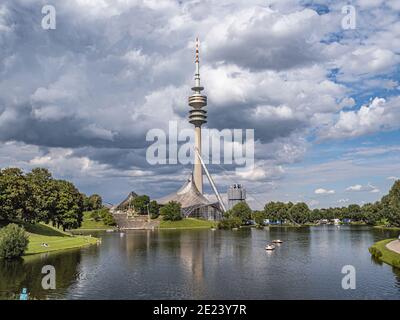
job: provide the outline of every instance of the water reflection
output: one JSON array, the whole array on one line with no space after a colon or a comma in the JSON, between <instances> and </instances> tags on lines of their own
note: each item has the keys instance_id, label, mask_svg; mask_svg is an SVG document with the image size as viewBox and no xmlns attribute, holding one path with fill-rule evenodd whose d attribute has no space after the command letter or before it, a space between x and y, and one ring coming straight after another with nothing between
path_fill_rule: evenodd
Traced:
<instances>
[{"instance_id":1,"label":"water reflection","mask_svg":"<svg viewBox=\"0 0 400 320\"><path fill-rule=\"evenodd\" d=\"M264 230L246 228L235 231L188 230L130 231L123 233L100 233L96 235L102 238L102 245L78 250L33 257L20 261L0 262L0 297L5 298L25 287L38 299L53 298L82 299L268 299L313 299L400 298L400 271L374 261L368 251L368 247L378 240L394 236L393 232L361 227L344 226L339 229L332 226L298 228L271 228ZM46 291L41 288L41 268L48 263L56 267L57 291ZM341 285L341 268L347 264L355 265L357 272L357 290L342 290ZM284 242L271 252L265 252L265 245L275 239L280 239Z\"/></svg>"},{"instance_id":2,"label":"water reflection","mask_svg":"<svg viewBox=\"0 0 400 320\"><path fill-rule=\"evenodd\" d=\"M68 288L77 278L77 268L81 259L81 254L80 250L74 250L61 253L45 254L25 257L24 259L10 261L4 260L0 260L0 299L8 299L19 294L23 288L27 288L31 298L38 299L55 298L59 298L63 296ZM56 290L43 290L41 284L42 278L46 275L41 273L42 269L44 265L51 265L55 267L56 271Z\"/></svg>"}]
</instances>

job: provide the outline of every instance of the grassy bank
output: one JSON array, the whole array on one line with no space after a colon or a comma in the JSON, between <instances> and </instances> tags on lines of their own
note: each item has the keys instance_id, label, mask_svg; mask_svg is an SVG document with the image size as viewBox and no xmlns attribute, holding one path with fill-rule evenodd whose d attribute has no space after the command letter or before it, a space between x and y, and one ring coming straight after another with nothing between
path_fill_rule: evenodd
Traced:
<instances>
[{"instance_id":1,"label":"grassy bank","mask_svg":"<svg viewBox=\"0 0 400 320\"><path fill-rule=\"evenodd\" d=\"M379 226L374 226L373 228L381 230L385 230L400 231L400 228L398 227L390 227L381 225Z\"/></svg>"},{"instance_id":2,"label":"grassy bank","mask_svg":"<svg viewBox=\"0 0 400 320\"><path fill-rule=\"evenodd\" d=\"M107 224L104 224L103 220L96 221L90 217L91 213L90 211L88 212L84 212L83 215L83 220L80 228L76 230L102 230L115 229L116 227L105 225Z\"/></svg>"},{"instance_id":3,"label":"grassy bank","mask_svg":"<svg viewBox=\"0 0 400 320\"><path fill-rule=\"evenodd\" d=\"M377 259L380 261L384 262L397 268L400 268L400 254L394 252L390 250L386 247L386 245L396 239L387 239L375 243L374 245L369 248L370 253Z\"/></svg>"},{"instance_id":4,"label":"grassy bank","mask_svg":"<svg viewBox=\"0 0 400 320\"><path fill-rule=\"evenodd\" d=\"M191 218L187 218L177 221L165 221L161 220L160 223L159 228L162 229L188 229L203 228L207 228L216 227L217 223L213 221Z\"/></svg>"},{"instance_id":5,"label":"grassy bank","mask_svg":"<svg viewBox=\"0 0 400 320\"><path fill-rule=\"evenodd\" d=\"M29 255L48 252L68 249L77 248L97 243L98 239L93 237L87 236L73 236L67 233L60 230L47 225L41 224L30 225L29 223L24 226L29 236L29 243L27 251L26 250L25 255ZM41 246L44 242L49 246Z\"/></svg>"}]
</instances>

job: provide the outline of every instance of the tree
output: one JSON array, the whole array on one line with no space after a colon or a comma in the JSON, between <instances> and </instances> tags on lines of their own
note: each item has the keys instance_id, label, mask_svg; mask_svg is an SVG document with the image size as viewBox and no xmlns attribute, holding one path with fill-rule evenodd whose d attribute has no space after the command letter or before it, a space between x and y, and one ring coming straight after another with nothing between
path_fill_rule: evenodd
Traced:
<instances>
[{"instance_id":1,"label":"tree","mask_svg":"<svg viewBox=\"0 0 400 320\"><path fill-rule=\"evenodd\" d=\"M265 211L254 211L251 216L252 216L252 219L259 225L263 225L266 218Z\"/></svg>"},{"instance_id":2,"label":"tree","mask_svg":"<svg viewBox=\"0 0 400 320\"><path fill-rule=\"evenodd\" d=\"M264 210L267 218L273 221L274 221L278 220L283 221L289 218L288 213L288 212L293 205L294 204L290 202L286 204L282 202L270 202L265 205Z\"/></svg>"},{"instance_id":3,"label":"tree","mask_svg":"<svg viewBox=\"0 0 400 320\"><path fill-rule=\"evenodd\" d=\"M163 217L163 220L177 221L182 219L181 210L181 204L178 202L174 201L170 201L160 209L160 213Z\"/></svg>"},{"instance_id":4,"label":"tree","mask_svg":"<svg viewBox=\"0 0 400 320\"><path fill-rule=\"evenodd\" d=\"M393 185L390 190L388 195L382 199L382 203L384 208L384 212L391 225L398 227L400 226L400 180L397 180Z\"/></svg>"},{"instance_id":5,"label":"tree","mask_svg":"<svg viewBox=\"0 0 400 320\"><path fill-rule=\"evenodd\" d=\"M290 208L289 213L289 219L293 222L299 224L303 224L309 221L310 214L310 210L306 203L302 202L300 202L295 204Z\"/></svg>"},{"instance_id":6,"label":"tree","mask_svg":"<svg viewBox=\"0 0 400 320\"><path fill-rule=\"evenodd\" d=\"M62 230L79 228L81 224L83 215L83 199L82 195L76 187L71 183L67 181L61 180L55 180L56 185L57 189L57 197L56 214L53 220L58 227L60 226L64 229Z\"/></svg>"},{"instance_id":7,"label":"tree","mask_svg":"<svg viewBox=\"0 0 400 320\"><path fill-rule=\"evenodd\" d=\"M91 210L98 210L102 208L103 206L102 202L102 198L100 195L96 194L93 194L88 197L88 201L90 209Z\"/></svg>"},{"instance_id":8,"label":"tree","mask_svg":"<svg viewBox=\"0 0 400 320\"><path fill-rule=\"evenodd\" d=\"M41 221L47 223L51 220L55 213L55 209L57 201L57 189L51 174L47 169L41 168L34 168L31 172L26 175L26 179L30 187L31 192L30 197L30 203L32 204L33 210L35 214L35 221Z\"/></svg>"},{"instance_id":9,"label":"tree","mask_svg":"<svg viewBox=\"0 0 400 320\"><path fill-rule=\"evenodd\" d=\"M17 218L29 222L35 220L35 218L31 199L29 197L31 193L30 187L21 169L17 168L7 168L0 171L0 219L11 221Z\"/></svg>"},{"instance_id":10,"label":"tree","mask_svg":"<svg viewBox=\"0 0 400 320\"><path fill-rule=\"evenodd\" d=\"M381 207L379 202L375 202L374 204L370 203L364 204L361 208L363 221L368 224L373 225L379 224L383 217L381 215ZM388 221L385 221L384 224L388 224Z\"/></svg>"},{"instance_id":11,"label":"tree","mask_svg":"<svg viewBox=\"0 0 400 320\"><path fill-rule=\"evenodd\" d=\"M152 219L156 219L159 215L159 214L160 207L156 200L152 200L149 204L149 212Z\"/></svg>"},{"instance_id":12,"label":"tree","mask_svg":"<svg viewBox=\"0 0 400 320\"><path fill-rule=\"evenodd\" d=\"M316 209L313 209L310 213L309 218L310 222L315 222L322 219L323 217L322 213L320 209L314 208Z\"/></svg>"},{"instance_id":13,"label":"tree","mask_svg":"<svg viewBox=\"0 0 400 320\"><path fill-rule=\"evenodd\" d=\"M237 217L241 219L242 223L252 218L251 217L252 211L246 202L242 201L233 206L229 211L229 217Z\"/></svg>"},{"instance_id":14,"label":"tree","mask_svg":"<svg viewBox=\"0 0 400 320\"><path fill-rule=\"evenodd\" d=\"M133 199L133 206L136 213L141 214L147 214L147 205L149 204L150 200L150 198L146 195L142 195Z\"/></svg>"},{"instance_id":15,"label":"tree","mask_svg":"<svg viewBox=\"0 0 400 320\"><path fill-rule=\"evenodd\" d=\"M350 204L347 209L347 218L349 218L355 220L362 220L361 207L357 204Z\"/></svg>"},{"instance_id":16,"label":"tree","mask_svg":"<svg viewBox=\"0 0 400 320\"><path fill-rule=\"evenodd\" d=\"M0 258L7 259L11 259L21 257L25 252L28 246L29 240L27 235L24 229L15 224L9 224L0 230Z\"/></svg>"},{"instance_id":17,"label":"tree","mask_svg":"<svg viewBox=\"0 0 400 320\"><path fill-rule=\"evenodd\" d=\"M218 223L218 228L221 229L229 229L238 228L241 226L242 222L241 218L237 217L229 217L231 218L226 218L222 220Z\"/></svg>"}]
</instances>

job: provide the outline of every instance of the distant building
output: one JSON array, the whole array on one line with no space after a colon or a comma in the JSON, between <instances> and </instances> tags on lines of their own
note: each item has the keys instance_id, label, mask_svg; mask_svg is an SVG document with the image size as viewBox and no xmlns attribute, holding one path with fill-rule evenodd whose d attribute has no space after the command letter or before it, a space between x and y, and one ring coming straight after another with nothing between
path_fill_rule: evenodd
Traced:
<instances>
[{"instance_id":1,"label":"distant building","mask_svg":"<svg viewBox=\"0 0 400 320\"><path fill-rule=\"evenodd\" d=\"M242 202L246 200L246 189L240 184L234 184L230 186L228 190L228 210L232 208L235 205L240 202Z\"/></svg>"},{"instance_id":2,"label":"distant building","mask_svg":"<svg viewBox=\"0 0 400 320\"><path fill-rule=\"evenodd\" d=\"M135 198L139 196L134 192L132 190L128 195L121 203L116 206L116 210L125 211L133 209L132 207L132 203Z\"/></svg>"},{"instance_id":3,"label":"distant building","mask_svg":"<svg viewBox=\"0 0 400 320\"><path fill-rule=\"evenodd\" d=\"M220 206L218 202L212 202L208 200L205 196L200 193L195 184L194 180L193 175L191 175L181 189L163 198L156 200L160 205L164 205L171 201L175 201L180 203L182 207L182 213L184 217L202 218L210 220L220 220L222 216L222 212Z\"/></svg>"}]
</instances>

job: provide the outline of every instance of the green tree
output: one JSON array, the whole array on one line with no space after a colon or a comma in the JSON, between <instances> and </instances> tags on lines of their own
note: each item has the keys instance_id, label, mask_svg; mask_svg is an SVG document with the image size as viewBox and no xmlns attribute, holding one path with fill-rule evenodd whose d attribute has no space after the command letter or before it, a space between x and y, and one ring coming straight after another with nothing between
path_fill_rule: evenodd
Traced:
<instances>
[{"instance_id":1,"label":"green tree","mask_svg":"<svg viewBox=\"0 0 400 320\"><path fill-rule=\"evenodd\" d=\"M88 197L88 201L90 209L91 210L98 210L102 208L103 207L102 198L100 195L96 194L93 194Z\"/></svg>"},{"instance_id":2,"label":"green tree","mask_svg":"<svg viewBox=\"0 0 400 320\"><path fill-rule=\"evenodd\" d=\"M348 218L359 221L362 220L362 216L361 207L357 204L350 204L347 209L347 214L346 212L347 218Z\"/></svg>"},{"instance_id":3,"label":"green tree","mask_svg":"<svg viewBox=\"0 0 400 320\"><path fill-rule=\"evenodd\" d=\"M29 203L32 204L33 210L35 213L35 217L36 221L42 221L46 223L49 223L56 212L57 194L57 189L51 174L47 169L41 168L36 168L26 175L26 179L30 187L31 194Z\"/></svg>"},{"instance_id":4,"label":"green tree","mask_svg":"<svg viewBox=\"0 0 400 320\"><path fill-rule=\"evenodd\" d=\"M267 218L273 221L274 221L278 220L283 221L289 218L288 212L293 205L294 204L290 202L286 204L287 203L279 202L270 202L265 205L264 210Z\"/></svg>"},{"instance_id":5,"label":"green tree","mask_svg":"<svg viewBox=\"0 0 400 320\"><path fill-rule=\"evenodd\" d=\"M238 228L242 225L242 221L241 218L237 217L230 217L228 218L222 219L218 224L218 228L221 229L229 229Z\"/></svg>"},{"instance_id":6,"label":"green tree","mask_svg":"<svg viewBox=\"0 0 400 320\"><path fill-rule=\"evenodd\" d=\"M390 190L388 195L382 199L383 210L384 216L388 219L390 224L393 226L399 227L400 225L400 180L397 180L393 185Z\"/></svg>"},{"instance_id":7,"label":"green tree","mask_svg":"<svg viewBox=\"0 0 400 320\"><path fill-rule=\"evenodd\" d=\"M1 229L0 230L0 258L7 259L11 259L21 257L25 252L28 246L29 240L27 235L24 229L15 224L9 224Z\"/></svg>"},{"instance_id":8,"label":"green tree","mask_svg":"<svg viewBox=\"0 0 400 320\"><path fill-rule=\"evenodd\" d=\"M228 217L237 217L241 219L242 223L243 223L247 220L251 219L252 210L250 208L246 202L242 201L233 206L229 211Z\"/></svg>"},{"instance_id":9,"label":"green tree","mask_svg":"<svg viewBox=\"0 0 400 320\"><path fill-rule=\"evenodd\" d=\"M81 225L83 214L83 199L82 195L76 187L70 182L62 180L54 180L57 188L57 197L56 214L53 219L56 225L64 229L62 230L79 228Z\"/></svg>"},{"instance_id":10,"label":"green tree","mask_svg":"<svg viewBox=\"0 0 400 320\"><path fill-rule=\"evenodd\" d=\"M102 218L103 223L106 225L111 226L115 226L116 224L116 222L113 216L108 209L102 209L100 214Z\"/></svg>"},{"instance_id":11,"label":"green tree","mask_svg":"<svg viewBox=\"0 0 400 320\"><path fill-rule=\"evenodd\" d=\"M323 216L321 210L316 208L314 209L310 212L309 219L310 222L315 222L322 219Z\"/></svg>"},{"instance_id":12,"label":"green tree","mask_svg":"<svg viewBox=\"0 0 400 320\"><path fill-rule=\"evenodd\" d=\"M379 202L375 202L374 204L370 203L365 204L361 207L362 215L362 220L366 223L371 225L375 225L380 223L378 222L382 219L381 212L381 207Z\"/></svg>"},{"instance_id":13,"label":"green tree","mask_svg":"<svg viewBox=\"0 0 400 320\"><path fill-rule=\"evenodd\" d=\"M0 219L8 221L18 218L28 222L36 220L34 209L33 211L33 204L30 197L31 192L30 187L21 169L17 168L7 168L0 171Z\"/></svg>"},{"instance_id":14,"label":"green tree","mask_svg":"<svg viewBox=\"0 0 400 320\"><path fill-rule=\"evenodd\" d=\"M293 222L299 224L303 224L309 221L310 215L310 210L306 203L302 202L300 202L295 204L290 208L289 213L289 219Z\"/></svg>"},{"instance_id":15,"label":"green tree","mask_svg":"<svg viewBox=\"0 0 400 320\"><path fill-rule=\"evenodd\" d=\"M259 225L263 225L266 218L265 211L254 211L251 215L253 220Z\"/></svg>"},{"instance_id":16,"label":"green tree","mask_svg":"<svg viewBox=\"0 0 400 320\"><path fill-rule=\"evenodd\" d=\"M149 204L149 212L152 219L156 219L159 215L159 214L160 207L156 200L152 200Z\"/></svg>"},{"instance_id":17,"label":"green tree","mask_svg":"<svg viewBox=\"0 0 400 320\"><path fill-rule=\"evenodd\" d=\"M150 202L150 198L146 195L142 195L133 199L133 202L132 200L133 207L136 213L141 214L147 214L147 206L148 206Z\"/></svg>"},{"instance_id":18,"label":"green tree","mask_svg":"<svg viewBox=\"0 0 400 320\"><path fill-rule=\"evenodd\" d=\"M177 221L182 219L181 210L181 204L178 202L174 201L170 201L160 209L160 213L163 217L163 220Z\"/></svg>"}]
</instances>

